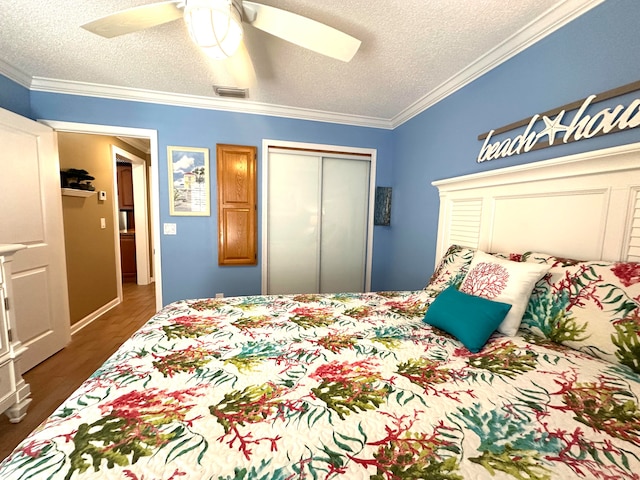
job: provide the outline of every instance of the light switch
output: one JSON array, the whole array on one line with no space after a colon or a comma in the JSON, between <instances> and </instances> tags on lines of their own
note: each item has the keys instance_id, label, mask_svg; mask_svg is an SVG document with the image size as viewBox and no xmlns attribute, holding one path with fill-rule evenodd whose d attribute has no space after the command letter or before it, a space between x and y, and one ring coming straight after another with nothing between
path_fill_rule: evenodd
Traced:
<instances>
[{"instance_id":1,"label":"light switch","mask_svg":"<svg viewBox=\"0 0 640 480\"><path fill-rule=\"evenodd\" d=\"M177 233L177 227L175 223L164 223L163 226L163 231L165 235L176 235Z\"/></svg>"},{"instance_id":2,"label":"light switch","mask_svg":"<svg viewBox=\"0 0 640 480\"><path fill-rule=\"evenodd\" d=\"M100 218L100 225L101 229L105 229L106 227L106 219L104 218Z\"/></svg>"},{"instance_id":3,"label":"light switch","mask_svg":"<svg viewBox=\"0 0 640 480\"><path fill-rule=\"evenodd\" d=\"M99 191L98 194L98 199L101 201L105 201L106 199L106 191Z\"/></svg>"}]
</instances>

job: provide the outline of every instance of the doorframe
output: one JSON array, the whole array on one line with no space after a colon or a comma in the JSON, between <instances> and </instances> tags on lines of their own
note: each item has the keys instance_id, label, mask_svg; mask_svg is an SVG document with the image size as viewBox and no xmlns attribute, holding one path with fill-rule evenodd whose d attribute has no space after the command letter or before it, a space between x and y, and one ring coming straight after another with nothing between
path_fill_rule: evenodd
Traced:
<instances>
[{"instance_id":1,"label":"doorframe","mask_svg":"<svg viewBox=\"0 0 640 480\"><path fill-rule=\"evenodd\" d=\"M261 255L262 259L261 284L261 293L266 294L268 274L268 176L269 148L283 148L296 149L315 152L323 156L329 156L333 153L347 155L370 155L369 192L369 199L367 225L366 260L365 269L365 291L369 292L371 288L371 282L373 250L374 215L377 149L347 146L343 146L267 139L262 140L262 159L261 164L262 178L261 187L262 191L261 200L262 205L261 226Z\"/></svg>"},{"instance_id":2,"label":"doorframe","mask_svg":"<svg viewBox=\"0 0 640 480\"><path fill-rule=\"evenodd\" d=\"M133 137L149 139L150 143L151 183L150 187L151 213L154 249L152 254L155 285L155 291L156 311L161 310L163 306L162 297L161 247L159 226L160 222L159 193L158 140L158 130L149 129L93 124L37 119L42 123L51 127L56 131L86 134L97 134L116 137L118 136Z\"/></svg>"},{"instance_id":3,"label":"doorframe","mask_svg":"<svg viewBox=\"0 0 640 480\"><path fill-rule=\"evenodd\" d=\"M132 170L134 205L135 238L137 285L148 285L151 281L151 273L149 255L150 250L148 230L147 180L146 182L147 170L145 160L129 152L111 144L112 160L114 167L114 193L113 197L114 217L114 225L119 226L119 200L117 184L117 155L131 162ZM115 235L116 252L119 252L117 260L118 279L121 279L119 228L116 228Z\"/></svg>"}]
</instances>

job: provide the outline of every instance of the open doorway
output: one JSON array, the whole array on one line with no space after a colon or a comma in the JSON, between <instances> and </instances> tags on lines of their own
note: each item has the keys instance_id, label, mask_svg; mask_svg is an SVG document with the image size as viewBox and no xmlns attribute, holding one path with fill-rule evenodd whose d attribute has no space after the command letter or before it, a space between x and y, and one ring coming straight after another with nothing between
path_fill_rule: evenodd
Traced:
<instances>
[{"instance_id":1,"label":"open doorway","mask_svg":"<svg viewBox=\"0 0 640 480\"><path fill-rule=\"evenodd\" d=\"M156 310L162 309L162 297L160 255L159 218L158 183L158 158L157 131L153 130L123 127L52 121L41 121L57 131L81 134L101 135L116 137L122 140L126 138L136 141L143 140L149 147L149 171L145 171L146 167L128 154L129 161L134 160L136 167L136 178L143 177L148 178L149 195L139 194L145 196L148 205L147 210L150 214L149 221L142 221L139 223L147 225L148 231L152 233L145 236L150 239L146 247L141 246L141 261L148 266L140 268L144 272L149 269L148 281L155 281L155 298ZM119 298L122 299L122 288L121 277L117 282L120 287L118 291ZM117 203L114 211L114 225L118 225L117 210ZM117 202L117 195L113 195L112 201ZM118 257L118 275L121 275ZM119 254L119 241L116 248ZM117 149L114 153L123 153ZM143 201L139 200L140 205L144 205ZM143 261L146 253L147 261Z\"/></svg>"},{"instance_id":2,"label":"open doorway","mask_svg":"<svg viewBox=\"0 0 640 480\"><path fill-rule=\"evenodd\" d=\"M152 282L153 272L151 261L153 249L153 239L149 232L151 232L150 214L148 206L148 168L145 160L112 144L111 151L115 177L113 182L116 186L113 201L114 225L118 225L116 236L116 252L119 246L121 273L120 277L123 282L132 281L139 285L147 285ZM141 139L135 144L139 150L148 153L148 140ZM118 138L129 144L126 137Z\"/></svg>"}]
</instances>

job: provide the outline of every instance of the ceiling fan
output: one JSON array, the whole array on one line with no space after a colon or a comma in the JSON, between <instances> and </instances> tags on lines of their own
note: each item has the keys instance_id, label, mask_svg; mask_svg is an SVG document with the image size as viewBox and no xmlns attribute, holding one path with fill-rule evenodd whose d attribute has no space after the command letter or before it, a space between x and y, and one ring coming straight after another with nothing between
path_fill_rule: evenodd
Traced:
<instances>
[{"instance_id":1,"label":"ceiling fan","mask_svg":"<svg viewBox=\"0 0 640 480\"><path fill-rule=\"evenodd\" d=\"M130 8L98 19L81 26L86 30L106 38L110 38L164 24L181 18L185 20L192 40L212 57L221 59L233 55L241 42L242 36L242 23L246 23L254 27L307 49L346 62L351 60L359 48L361 41L343 32L311 19L288 11L254 2L239 0L171 0Z\"/></svg>"}]
</instances>

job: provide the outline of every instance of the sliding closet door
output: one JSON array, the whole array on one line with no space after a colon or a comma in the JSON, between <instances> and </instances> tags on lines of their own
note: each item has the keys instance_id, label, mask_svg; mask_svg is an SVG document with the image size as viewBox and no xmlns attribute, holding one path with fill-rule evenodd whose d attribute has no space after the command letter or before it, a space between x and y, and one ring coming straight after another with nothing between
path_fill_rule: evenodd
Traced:
<instances>
[{"instance_id":1,"label":"sliding closet door","mask_svg":"<svg viewBox=\"0 0 640 480\"><path fill-rule=\"evenodd\" d=\"M320 293L351 292L363 292L365 287L366 248L369 180L369 161L340 159L336 158L324 158L322 172L322 211L320 257Z\"/></svg>"},{"instance_id":2,"label":"sliding closet door","mask_svg":"<svg viewBox=\"0 0 640 480\"><path fill-rule=\"evenodd\" d=\"M269 183L268 200L268 294L287 293L317 293L319 289L319 227L318 218L319 212L321 163L319 158L305 155L270 153L268 168Z\"/></svg>"},{"instance_id":3,"label":"sliding closet door","mask_svg":"<svg viewBox=\"0 0 640 480\"><path fill-rule=\"evenodd\" d=\"M365 283L368 224L370 162L368 158L355 158L323 157L319 154L291 152L270 151L268 160L267 229L267 257L266 294L307 293L362 292L366 287Z\"/></svg>"}]
</instances>

